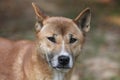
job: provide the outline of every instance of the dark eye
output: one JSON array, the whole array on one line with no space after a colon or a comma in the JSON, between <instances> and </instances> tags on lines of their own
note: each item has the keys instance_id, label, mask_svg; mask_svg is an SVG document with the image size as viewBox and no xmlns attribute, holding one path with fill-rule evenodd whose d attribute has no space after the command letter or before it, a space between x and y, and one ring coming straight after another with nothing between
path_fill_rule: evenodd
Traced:
<instances>
[{"instance_id":1,"label":"dark eye","mask_svg":"<svg viewBox=\"0 0 120 80\"><path fill-rule=\"evenodd\" d=\"M70 43L73 43L77 41L77 39L75 38L70 38Z\"/></svg>"},{"instance_id":2,"label":"dark eye","mask_svg":"<svg viewBox=\"0 0 120 80\"><path fill-rule=\"evenodd\" d=\"M54 37L47 37L48 40L54 43L56 43L56 41Z\"/></svg>"}]
</instances>

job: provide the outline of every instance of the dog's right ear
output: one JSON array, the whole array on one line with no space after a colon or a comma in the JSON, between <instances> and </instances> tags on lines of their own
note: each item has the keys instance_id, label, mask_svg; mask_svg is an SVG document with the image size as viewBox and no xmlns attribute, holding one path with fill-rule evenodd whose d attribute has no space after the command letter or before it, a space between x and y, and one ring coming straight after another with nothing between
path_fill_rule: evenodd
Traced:
<instances>
[{"instance_id":1,"label":"dog's right ear","mask_svg":"<svg viewBox=\"0 0 120 80\"><path fill-rule=\"evenodd\" d=\"M91 18L91 13L90 8L87 8L81 12L74 20L74 21L82 31L86 33L87 32L90 30L90 26Z\"/></svg>"},{"instance_id":2,"label":"dog's right ear","mask_svg":"<svg viewBox=\"0 0 120 80\"><path fill-rule=\"evenodd\" d=\"M43 21L49 16L47 16L44 14L43 14L38 5L35 4L37 3L32 2L32 5L34 9L37 19L37 23L35 25L36 32L39 32L41 29L43 25Z\"/></svg>"}]
</instances>

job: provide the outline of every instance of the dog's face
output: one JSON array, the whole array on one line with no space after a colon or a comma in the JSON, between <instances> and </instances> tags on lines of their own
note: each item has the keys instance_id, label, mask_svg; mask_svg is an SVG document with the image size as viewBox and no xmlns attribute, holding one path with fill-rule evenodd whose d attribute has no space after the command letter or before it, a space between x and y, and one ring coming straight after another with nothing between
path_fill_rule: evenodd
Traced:
<instances>
[{"instance_id":1,"label":"dog's face","mask_svg":"<svg viewBox=\"0 0 120 80\"><path fill-rule=\"evenodd\" d=\"M90 20L91 16L90 11L88 8L86 9L82 12L80 14L77 18L73 20L68 18L60 17L49 17L42 14L37 6L33 3L33 6L35 10L35 12L38 18L38 20L36 24L36 30L38 45L38 50L40 51L40 55L44 57L48 62L49 65L53 68L60 71L67 71L74 66L72 65L74 64L76 59L79 55L84 42L84 34L89 31L90 25Z\"/></svg>"}]
</instances>

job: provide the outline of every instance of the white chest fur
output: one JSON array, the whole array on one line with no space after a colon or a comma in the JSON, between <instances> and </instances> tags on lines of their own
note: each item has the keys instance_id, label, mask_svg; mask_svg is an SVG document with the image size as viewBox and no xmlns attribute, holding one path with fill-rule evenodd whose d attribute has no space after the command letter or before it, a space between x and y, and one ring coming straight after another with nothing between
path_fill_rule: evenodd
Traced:
<instances>
[{"instance_id":1,"label":"white chest fur","mask_svg":"<svg viewBox=\"0 0 120 80\"><path fill-rule=\"evenodd\" d=\"M64 80L64 77L65 73L54 70L56 71L54 71L53 80Z\"/></svg>"}]
</instances>

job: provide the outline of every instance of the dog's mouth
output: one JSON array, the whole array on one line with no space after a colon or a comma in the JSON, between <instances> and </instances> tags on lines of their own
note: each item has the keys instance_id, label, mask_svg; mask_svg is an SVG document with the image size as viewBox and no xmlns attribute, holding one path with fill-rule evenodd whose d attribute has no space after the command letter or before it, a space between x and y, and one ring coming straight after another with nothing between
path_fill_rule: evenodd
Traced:
<instances>
[{"instance_id":1,"label":"dog's mouth","mask_svg":"<svg viewBox=\"0 0 120 80\"><path fill-rule=\"evenodd\" d=\"M72 68L73 67L71 67L68 65L61 65L59 64L55 66L51 64L51 67L56 70L61 71L67 71Z\"/></svg>"},{"instance_id":2,"label":"dog's mouth","mask_svg":"<svg viewBox=\"0 0 120 80\"><path fill-rule=\"evenodd\" d=\"M71 69L71 67L67 66L63 66L59 65L57 66L52 68L57 69Z\"/></svg>"},{"instance_id":3,"label":"dog's mouth","mask_svg":"<svg viewBox=\"0 0 120 80\"><path fill-rule=\"evenodd\" d=\"M72 68L68 66L57 66L52 68L54 69L61 72L67 72Z\"/></svg>"}]
</instances>

